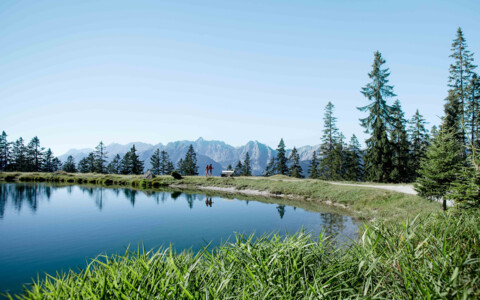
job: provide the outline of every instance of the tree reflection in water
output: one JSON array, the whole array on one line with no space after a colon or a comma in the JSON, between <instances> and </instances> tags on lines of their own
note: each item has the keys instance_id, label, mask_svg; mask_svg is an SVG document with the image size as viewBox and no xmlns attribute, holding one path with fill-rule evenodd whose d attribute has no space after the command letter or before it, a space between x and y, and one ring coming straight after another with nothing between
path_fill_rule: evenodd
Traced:
<instances>
[{"instance_id":1,"label":"tree reflection in water","mask_svg":"<svg viewBox=\"0 0 480 300\"><path fill-rule=\"evenodd\" d=\"M51 197L52 193L56 188L51 186L42 185L18 184L0 184L0 218L3 218L8 203L10 198L10 205L12 205L16 211L20 212L25 202L26 202L32 211L35 212L37 211L40 201L44 199L48 201Z\"/></svg>"},{"instance_id":2,"label":"tree reflection in water","mask_svg":"<svg viewBox=\"0 0 480 300\"><path fill-rule=\"evenodd\" d=\"M279 205L276 207L281 219L283 219L283 217L285 213L285 205Z\"/></svg>"}]
</instances>

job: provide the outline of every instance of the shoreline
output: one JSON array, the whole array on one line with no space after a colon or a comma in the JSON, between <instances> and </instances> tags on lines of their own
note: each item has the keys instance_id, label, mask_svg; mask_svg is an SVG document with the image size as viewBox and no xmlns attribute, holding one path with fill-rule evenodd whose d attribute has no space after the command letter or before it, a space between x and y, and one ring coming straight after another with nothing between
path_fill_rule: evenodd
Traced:
<instances>
[{"instance_id":1,"label":"shoreline","mask_svg":"<svg viewBox=\"0 0 480 300\"><path fill-rule=\"evenodd\" d=\"M141 175L126 175L83 173L69 173L63 172L45 173L0 172L0 182L48 182L64 184L88 184L107 187L114 186L144 190L156 190L168 188L196 191L207 191L230 194L245 195L251 197L267 197L302 202L306 204L322 204L348 210L354 213L357 218L367 220L399 221L408 218L413 218L419 214L440 211L441 207L439 204L417 196L394 191L370 187L363 185L345 184L340 182L336 184L316 179L294 179L284 176L260 177L236 177L232 178L193 176L186 176L181 179L175 179L171 176L157 176L152 179L146 179Z\"/></svg>"}]
</instances>

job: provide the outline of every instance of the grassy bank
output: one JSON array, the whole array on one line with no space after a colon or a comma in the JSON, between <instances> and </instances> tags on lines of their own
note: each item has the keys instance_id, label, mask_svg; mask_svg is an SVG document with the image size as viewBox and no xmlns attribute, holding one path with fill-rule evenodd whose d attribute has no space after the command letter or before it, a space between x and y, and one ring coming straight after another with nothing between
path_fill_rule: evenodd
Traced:
<instances>
[{"instance_id":1,"label":"grassy bank","mask_svg":"<svg viewBox=\"0 0 480 300\"><path fill-rule=\"evenodd\" d=\"M193 190L208 187L230 188L237 192L251 190L267 192L271 195L288 199L293 199L307 203L325 203L345 207L353 214L359 218L371 220L377 219L397 221L423 213L434 212L440 210L440 205L416 196L389 191L362 187L333 185L323 181L307 179L297 180L279 176L271 178L253 177L222 178L218 177L187 176L180 180L176 180L170 176L159 176L150 180L137 176L132 175L49 173L31 173L5 172L0 174L0 181L15 182L50 182L74 184L91 184L107 186L115 185L143 189L159 189L167 187L183 188Z\"/></svg>"},{"instance_id":2,"label":"grassy bank","mask_svg":"<svg viewBox=\"0 0 480 300\"><path fill-rule=\"evenodd\" d=\"M60 275L36 282L21 298L26 299L254 299L347 299L351 298L424 299L470 299L480 297L480 227L478 211L463 212L453 211L422 216L403 225L392 223L388 224L370 223L366 228L361 239L348 248L334 250L325 239L315 242L301 234L283 239L276 237L254 239L239 236L234 244L226 244L214 250L197 253L185 252L176 254L166 249L150 252L141 251L113 257L101 256L92 261L84 271Z\"/></svg>"}]
</instances>

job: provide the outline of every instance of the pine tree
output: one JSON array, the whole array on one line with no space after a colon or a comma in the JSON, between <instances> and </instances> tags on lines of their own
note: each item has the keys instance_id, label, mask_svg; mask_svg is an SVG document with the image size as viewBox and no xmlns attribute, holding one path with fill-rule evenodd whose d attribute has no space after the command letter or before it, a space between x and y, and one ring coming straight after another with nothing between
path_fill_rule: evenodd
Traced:
<instances>
[{"instance_id":1,"label":"pine tree","mask_svg":"<svg viewBox=\"0 0 480 300\"><path fill-rule=\"evenodd\" d=\"M415 184L415 188L419 195L431 199L443 199L443 203L444 211L446 208L446 195L451 189L463 164L463 160L460 153L464 150L455 138L455 131L442 126L441 130L434 138L432 143L428 148L426 154L426 159L422 160L418 178Z\"/></svg>"},{"instance_id":2,"label":"pine tree","mask_svg":"<svg viewBox=\"0 0 480 300\"><path fill-rule=\"evenodd\" d=\"M426 153L429 142L428 130L425 127L426 122L422 115L421 115L417 109L416 113L412 117L409 123L408 133L410 140L410 146L409 173L409 181L415 181L418 175L418 171L420 167L420 162L426 157Z\"/></svg>"},{"instance_id":3,"label":"pine tree","mask_svg":"<svg viewBox=\"0 0 480 300\"><path fill-rule=\"evenodd\" d=\"M157 148L151 157L150 162L152 167L151 170L154 175L158 175L163 174L160 169L160 150Z\"/></svg>"},{"instance_id":4,"label":"pine tree","mask_svg":"<svg viewBox=\"0 0 480 300\"><path fill-rule=\"evenodd\" d=\"M69 155L64 165L63 166L63 171L70 173L76 173L77 171L74 160L73 156Z\"/></svg>"},{"instance_id":5,"label":"pine tree","mask_svg":"<svg viewBox=\"0 0 480 300\"><path fill-rule=\"evenodd\" d=\"M189 175L193 176L194 175L198 175L198 170L196 154L193 148L193 145L190 144L184 159L183 159L181 165L179 162L179 167L182 175Z\"/></svg>"},{"instance_id":6,"label":"pine tree","mask_svg":"<svg viewBox=\"0 0 480 300\"><path fill-rule=\"evenodd\" d=\"M406 124L407 122L404 117L404 113L401 107L400 101L397 99L392 107L392 123L393 123L391 132L392 158L392 171L390 175L390 181L397 182L405 182L409 181L410 173L409 167L410 155L410 146L406 129Z\"/></svg>"},{"instance_id":7,"label":"pine tree","mask_svg":"<svg viewBox=\"0 0 480 300\"><path fill-rule=\"evenodd\" d=\"M345 153L345 170L344 179L351 181L362 181L363 179L362 151L361 151L359 142L355 135L352 135L348 146Z\"/></svg>"},{"instance_id":8,"label":"pine tree","mask_svg":"<svg viewBox=\"0 0 480 300\"><path fill-rule=\"evenodd\" d=\"M248 152L246 152L244 161L242 170L243 168L242 175L245 176L252 176L251 170L251 166L250 157Z\"/></svg>"},{"instance_id":9,"label":"pine tree","mask_svg":"<svg viewBox=\"0 0 480 300\"><path fill-rule=\"evenodd\" d=\"M277 148L277 155L275 161L276 165L275 166L275 171L277 174L286 175L288 174L288 169L287 162L288 160L286 156L285 144L284 143L283 138L282 138L279 143L279 144Z\"/></svg>"},{"instance_id":10,"label":"pine tree","mask_svg":"<svg viewBox=\"0 0 480 300\"><path fill-rule=\"evenodd\" d=\"M454 107L450 111L451 114L457 110L459 115L455 116L459 123L460 124L453 124L460 127L453 128L460 133L457 134L460 141L465 150L466 142L466 133L464 129L466 114L466 109L468 105L467 101L468 99L467 94L468 86L474 70L476 67L473 63L473 54L467 49L467 45L461 29L458 27L456 39L453 41L451 50L452 54L449 56L454 59L454 63L450 65L449 86L450 87L448 100L446 101L453 102L448 105ZM453 127L451 128L446 128L450 131ZM463 151L463 156L465 156L465 151Z\"/></svg>"},{"instance_id":11,"label":"pine tree","mask_svg":"<svg viewBox=\"0 0 480 300\"><path fill-rule=\"evenodd\" d=\"M366 179L370 181L381 182L385 182L389 181L392 168L392 149L386 131L388 126L391 122L391 116L392 108L386 104L386 99L396 96L393 91L393 86L388 85L389 68L382 69L382 65L386 62L378 51L374 55L373 69L368 75L372 82L363 87L361 92L371 103L366 106L357 108L363 112L369 112L369 117L360 120L362 126L366 129L365 133L371 133L371 137L366 140L367 149L364 157L365 165Z\"/></svg>"},{"instance_id":12,"label":"pine tree","mask_svg":"<svg viewBox=\"0 0 480 300\"><path fill-rule=\"evenodd\" d=\"M94 153L95 159L95 172L100 173L106 173L107 171L107 167L106 165L108 156L107 155L108 153L103 143L103 141L101 141L97 146Z\"/></svg>"},{"instance_id":13,"label":"pine tree","mask_svg":"<svg viewBox=\"0 0 480 300\"><path fill-rule=\"evenodd\" d=\"M266 167L264 172L264 176L270 176L276 174L276 168L275 157L272 157L268 163Z\"/></svg>"},{"instance_id":14,"label":"pine tree","mask_svg":"<svg viewBox=\"0 0 480 300\"><path fill-rule=\"evenodd\" d=\"M165 174L171 174L175 169L174 163L170 160L169 160L167 164L166 171L165 169Z\"/></svg>"},{"instance_id":15,"label":"pine tree","mask_svg":"<svg viewBox=\"0 0 480 300\"><path fill-rule=\"evenodd\" d=\"M234 169L234 176L242 176L243 174L243 165L240 160L239 160L237 164Z\"/></svg>"},{"instance_id":16,"label":"pine tree","mask_svg":"<svg viewBox=\"0 0 480 300\"><path fill-rule=\"evenodd\" d=\"M185 170L184 162L183 157L182 159L181 157L177 163L177 167L178 171L181 175L185 175L184 169Z\"/></svg>"},{"instance_id":17,"label":"pine tree","mask_svg":"<svg viewBox=\"0 0 480 300\"><path fill-rule=\"evenodd\" d=\"M165 175L165 174L169 174L173 171L171 167L173 164L173 162L171 162L170 158L167 152L163 150L161 153L160 158L160 174Z\"/></svg>"},{"instance_id":18,"label":"pine tree","mask_svg":"<svg viewBox=\"0 0 480 300\"><path fill-rule=\"evenodd\" d=\"M89 171L87 172L91 173L95 173L97 169L96 166L96 158L94 152L92 152L86 157Z\"/></svg>"},{"instance_id":19,"label":"pine tree","mask_svg":"<svg viewBox=\"0 0 480 300\"><path fill-rule=\"evenodd\" d=\"M227 167L227 171L232 171L233 169L231 164L230 163Z\"/></svg>"},{"instance_id":20,"label":"pine tree","mask_svg":"<svg viewBox=\"0 0 480 300\"><path fill-rule=\"evenodd\" d=\"M130 151L129 160L130 158L131 165L131 169L130 174L136 174L134 175L142 174L143 172L144 166L144 162L140 160L138 155L136 154L136 150L135 145L133 145Z\"/></svg>"},{"instance_id":21,"label":"pine tree","mask_svg":"<svg viewBox=\"0 0 480 300\"><path fill-rule=\"evenodd\" d=\"M28 159L27 149L24 144L24 140L21 136L13 145L12 152L12 166L10 169L13 171L28 171L28 166L27 157Z\"/></svg>"},{"instance_id":22,"label":"pine tree","mask_svg":"<svg viewBox=\"0 0 480 300\"><path fill-rule=\"evenodd\" d=\"M340 132L335 142L333 150L330 153L331 165L332 169L331 178L333 180L342 180L344 176L345 172L345 149L346 147L344 142L345 136Z\"/></svg>"},{"instance_id":23,"label":"pine tree","mask_svg":"<svg viewBox=\"0 0 480 300\"><path fill-rule=\"evenodd\" d=\"M44 152L44 148L40 146L40 141L36 135L30 142L27 147L28 155L28 166L29 164L28 170L36 172L41 171L43 163L43 161L45 153Z\"/></svg>"},{"instance_id":24,"label":"pine tree","mask_svg":"<svg viewBox=\"0 0 480 300\"><path fill-rule=\"evenodd\" d=\"M121 158L119 154L116 154L110 163L108 164L107 169L108 173L113 174L120 174L121 172Z\"/></svg>"},{"instance_id":25,"label":"pine tree","mask_svg":"<svg viewBox=\"0 0 480 300\"><path fill-rule=\"evenodd\" d=\"M319 166L319 162L316 151L313 151L312 158L310 166L308 170L309 176L309 178L316 179L320 177L319 170L318 171Z\"/></svg>"},{"instance_id":26,"label":"pine tree","mask_svg":"<svg viewBox=\"0 0 480 300\"><path fill-rule=\"evenodd\" d=\"M44 155L43 162L41 169L44 172L52 172L54 171L53 160L53 154L50 148L48 148Z\"/></svg>"},{"instance_id":27,"label":"pine tree","mask_svg":"<svg viewBox=\"0 0 480 300\"><path fill-rule=\"evenodd\" d=\"M10 151L10 143L8 143L7 139L7 135L4 130L0 136L0 171L6 171L9 163Z\"/></svg>"},{"instance_id":28,"label":"pine tree","mask_svg":"<svg viewBox=\"0 0 480 300\"><path fill-rule=\"evenodd\" d=\"M302 172L303 172L302 168L300 165L300 157L295 147L294 147L291 152L289 158L290 163L289 172L290 176L296 178L303 178Z\"/></svg>"},{"instance_id":29,"label":"pine tree","mask_svg":"<svg viewBox=\"0 0 480 300\"><path fill-rule=\"evenodd\" d=\"M323 134L321 140L322 142L320 147L321 151L321 157L319 162L319 166L320 172L324 178L328 180L337 179L335 166L333 164L333 160L335 145L339 135L338 129L336 126L336 122L337 118L333 116L334 105L329 101L325 108L324 121L324 125Z\"/></svg>"},{"instance_id":30,"label":"pine tree","mask_svg":"<svg viewBox=\"0 0 480 300\"><path fill-rule=\"evenodd\" d=\"M79 161L78 167L78 171L81 173L89 173L90 171L90 169L89 164L86 156Z\"/></svg>"},{"instance_id":31,"label":"pine tree","mask_svg":"<svg viewBox=\"0 0 480 300\"><path fill-rule=\"evenodd\" d=\"M52 160L52 171L55 172L61 169L62 167L62 163L58 157L54 157Z\"/></svg>"}]
</instances>

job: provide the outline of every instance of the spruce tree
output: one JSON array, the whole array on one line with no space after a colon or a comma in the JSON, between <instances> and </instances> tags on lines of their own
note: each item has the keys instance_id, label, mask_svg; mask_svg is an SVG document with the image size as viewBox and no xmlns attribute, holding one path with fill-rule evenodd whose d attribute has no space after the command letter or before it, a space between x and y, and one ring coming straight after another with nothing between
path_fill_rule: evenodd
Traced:
<instances>
[{"instance_id":1,"label":"spruce tree","mask_svg":"<svg viewBox=\"0 0 480 300\"><path fill-rule=\"evenodd\" d=\"M184 158L182 161L181 165L179 165L180 169L182 175L188 175L192 176L194 175L198 175L198 170L196 154L193 148L194 147L191 143Z\"/></svg>"},{"instance_id":2,"label":"spruce tree","mask_svg":"<svg viewBox=\"0 0 480 300\"><path fill-rule=\"evenodd\" d=\"M275 157L272 157L266 166L264 173L264 176L270 176L276 174L276 168Z\"/></svg>"},{"instance_id":3,"label":"spruce tree","mask_svg":"<svg viewBox=\"0 0 480 300\"><path fill-rule=\"evenodd\" d=\"M334 147L330 153L329 156L331 168L330 179L333 180L342 180L345 173L345 150L344 152L345 146L344 141L345 137L341 132L337 137L337 138L334 144Z\"/></svg>"},{"instance_id":4,"label":"spruce tree","mask_svg":"<svg viewBox=\"0 0 480 300\"><path fill-rule=\"evenodd\" d=\"M110 163L108 164L107 169L108 173L113 174L120 174L121 172L121 158L119 154L116 154Z\"/></svg>"},{"instance_id":5,"label":"spruce tree","mask_svg":"<svg viewBox=\"0 0 480 300\"><path fill-rule=\"evenodd\" d=\"M165 174L171 174L175 169L174 163L170 160L168 160L168 161L164 175Z\"/></svg>"},{"instance_id":6,"label":"spruce tree","mask_svg":"<svg viewBox=\"0 0 480 300\"><path fill-rule=\"evenodd\" d=\"M410 142L409 178L410 181L415 181L418 175L418 171L420 167L420 162L426 157L426 153L429 142L428 130L425 127L426 121L417 109L416 113L412 117L409 123L408 131Z\"/></svg>"},{"instance_id":7,"label":"spruce tree","mask_svg":"<svg viewBox=\"0 0 480 300\"><path fill-rule=\"evenodd\" d=\"M243 174L243 165L240 160L239 160L236 166L235 167L234 172L234 176L242 176Z\"/></svg>"},{"instance_id":8,"label":"spruce tree","mask_svg":"<svg viewBox=\"0 0 480 300\"><path fill-rule=\"evenodd\" d=\"M7 135L4 130L0 136L0 171L4 171L7 170L10 154L10 143L8 143L7 139Z\"/></svg>"},{"instance_id":9,"label":"spruce tree","mask_svg":"<svg viewBox=\"0 0 480 300\"><path fill-rule=\"evenodd\" d=\"M463 150L461 146L455 138L455 131L442 126L441 130L434 138L426 153L426 158L422 160L419 172L419 176L415 184L415 188L419 195L431 199L443 199L443 206L446 210L446 194L451 191L453 182L455 181L460 170L463 164L463 160L460 154Z\"/></svg>"},{"instance_id":10,"label":"spruce tree","mask_svg":"<svg viewBox=\"0 0 480 300\"><path fill-rule=\"evenodd\" d=\"M46 172L52 172L54 171L53 160L54 159L53 154L50 148L48 148L44 155L41 171Z\"/></svg>"},{"instance_id":11,"label":"spruce tree","mask_svg":"<svg viewBox=\"0 0 480 300\"><path fill-rule=\"evenodd\" d=\"M25 145L24 146L24 141L22 137L21 137L13 144L12 151L12 165L11 170L14 171L28 171L28 164L27 157L28 159L27 149Z\"/></svg>"},{"instance_id":12,"label":"spruce tree","mask_svg":"<svg viewBox=\"0 0 480 300\"><path fill-rule=\"evenodd\" d=\"M151 166L151 170L154 175L159 175L164 173L161 172L160 165L160 150L157 148L151 157L150 161L152 168Z\"/></svg>"},{"instance_id":13,"label":"spruce tree","mask_svg":"<svg viewBox=\"0 0 480 300\"><path fill-rule=\"evenodd\" d=\"M459 127L446 128L450 131L453 130L458 132L458 138L465 150L466 142L466 133L464 128L466 117L466 109L468 105L467 100L468 102L467 92L469 83L473 74L473 70L477 67L473 63L473 54L467 49L467 45L461 28L458 28L456 37L452 44L452 49L451 47L452 54L449 56L454 59L454 63L450 65L449 86L450 87L448 100L446 101L453 102L448 105L455 107L449 111L452 113L457 110L458 115L454 117L458 120L459 124L453 124ZM465 152L464 150L462 155L465 156Z\"/></svg>"},{"instance_id":14,"label":"spruce tree","mask_svg":"<svg viewBox=\"0 0 480 300\"><path fill-rule=\"evenodd\" d=\"M232 170L232 165L230 164L228 165L226 170L228 171L232 171L233 169Z\"/></svg>"},{"instance_id":15,"label":"spruce tree","mask_svg":"<svg viewBox=\"0 0 480 300\"><path fill-rule=\"evenodd\" d=\"M104 144L102 140L96 147L95 150L94 154L95 158L95 172L100 173L106 173L107 171L107 160L108 156L107 155L108 153Z\"/></svg>"},{"instance_id":16,"label":"spruce tree","mask_svg":"<svg viewBox=\"0 0 480 300\"><path fill-rule=\"evenodd\" d=\"M400 101L397 99L392 107L392 123L393 123L391 132L392 158L392 171L390 177L390 181L395 182L405 182L409 181L410 173L409 167L410 153L410 146L406 129L406 124L407 122L404 117L404 113L401 107Z\"/></svg>"},{"instance_id":17,"label":"spruce tree","mask_svg":"<svg viewBox=\"0 0 480 300\"><path fill-rule=\"evenodd\" d=\"M54 157L52 160L52 171L55 172L61 169L62 167L62 163L58 157Z\"/></svg>"},{"instance_id":18,"label":"spruce tree","mask_svg":"<svg viewBox=\"0 0 480 300\"><path fill-rule=\"evenodd\" d=\"M69 155L67 158L67 159L63 166L63 171L70 173L76 173L77 171L75 164L75 162L73 156Z\"/></svg>"},{"instance_id":19,"label":"spruce tree","mask_svg":"<svg viewBox=\"0 0 480 300\"><path fill-rule=\"evenodd\" d=\"M344 179L351 181L363 181L363 175L362 152L358 140L355 135L352 135L348 146L345 152L345 170Z\"/></svg>"},{"instance_id":20,"label":"spruce tree","mask_svg":"<svg viewBox=\"0 0 480 300\"><path fill-rule=\"evenodd\" d=\"M91 152L87 157L88 169L90 170L87 172L91 173L95 173L97 169L96 158L94 152Z\"/></svg>"},{"instance_id":21,"label":"spruce tree","mask_svg":"<svg viewBox=\"0 0 480 300\"><path fill-rule=\"evenodd\" d=\"M283 175L287 175L288 173L288 169L287 162L288 160L286 156L285 144L284 143L283 138L282 138L279 143L278 147L277 148L277 155L275 161L276 165L275 166L275 173Z\"/></svg>"},{"instance_id":22,"label":"spruce tree","mask_svg":"<svg viewBox=\"0 0 480 300\"><path fill-rule=\"evenodd\" d=\"M309 175L309 178L316 179L320 177L319 170L318 171L319 166L319 162L316 151L313 151L312 158L308 171Z\"/></svg>"},{"instance_id":23,"label":"spruce tree","mask_svg":"<svg viewBox=\"0 0 480 300\"><path fill-rule=\"evenodd\" d=\"M78 167L78 171L81 173L89 173L90 171L89 164L86 156L79 161Z\"/></svg>"},{"instance_id":24,"label":"spruce tree","mask_svg":"<svg viewBox=\"0 0 480 300\"><path fill-rule=\"evenodd\" d=\"M334 105L329 101L325 108L324 121L324 125L323 134L321 140L322 142L320 148L321 149L319 165L320 172L324 178L324 179L329 180L337 179L335 175L336 171L335 167L333 164L334 159L333 159L336 142L338 138L338 129L336 126L336 122L337 118L333 116Z\"/></svg>"},{"instance_id":25,"label":"spruce tree","mask_svg":"<svg viewBox=\"0 0 480 300\"><path fill-rule=\"evenodd\" d=\"M185 172L185 166L183 158L180 158L178 162L177 161L177 166L178 172L182 175L186 175Z\"/></svg>"},{"instance_id":26,"label":"spruce tree","mask_svg":"<svg viewBox=\"0 0 480 300\"><path fill-rule=\"evenodd\" d=\"M141 174L143 173L144 165L143 161L140 160L138 155L136 154L136 150L135 145L133 145L130 151L130 158L129 156L131 163L131 170L130 174L134 174L136 175Z\"/></svg>"},{"instance_id":27,"label":"spruce tree","mask_svg":"<svg viewBox=\"0 0 480 300\"><path fill-rule=\"evenodd\" d=\"M126 153L125 153L120 162L120 173L125 175L132 174L132 166L131 153L130 151Z\"/></svg>"},{"instance_id":28,"label":"spruce tree","mask_svg":"<svg viewBox=\"0 0 480 300\"><path fill-rule=\"evenodd\" d=\"M303 172L302 168L300 165L300 157L295 147L294 147L291 152L289 158L290 163L289 172L290 176L296 178L303 178L302 172Z\"/></svg>"},{"instance_id":29,"label":"spruce tree","mask_svg":"<svg viewBox=\"0 0 480 300\"><path fill-rule=\"evenodd\" d=\"M361 111L370 113L367 118L360 119L362 125L371 136L366 141L367 149L364 157L365 165L366 179L370 181L381 182L385 182L389 181L392 168L392 149L386 132L388 126L391 122L391 116L392 108L387 104L386 99L396 96L393 91L393 86L388 85L388 77L390 74L388 68L383 69L382 66L385 61L377 50L374 55L374 62L372 66L373 70L368 75L372 81L362 88L361 92L371 103L365 106L357 108Z\"/></svg>"},{"instance_id":30,"label":"spruce tree","mask_svg":"<svg viewBox=\"0 0 480 300\"><path fill-rule=\"evenodd\" d=\"M160 154L160 174L164 175L169 174L173 171L172 169L173 163L173 161L172 163L168 154L164 149Z\"/></svg>"},{"instance_id":31,"label":"spruce tree","mask_svg":"<svg viewBox=\"0 0 480 300\"><path fill-rule=\"evenodd\" d=\"M250 159L249 152L246 152L244 161L243 165L243 169L242 174L244 176L252 176L251 168L251 164Z\"/></svg>"},{"instance_id":32,"label":"spruce tree","mask_svg":"<svg viewBox=\"0 0 480 300\"><path fill-rule=\"evenodd\" d=\"M40 146L40 141L36 135L30 142L27 147L28 155L28 162L29 166L28 170L36 172L41 171L43 163L44 155L45 155L44 150L44 148Z\"/></svg>"}]
</instances>

